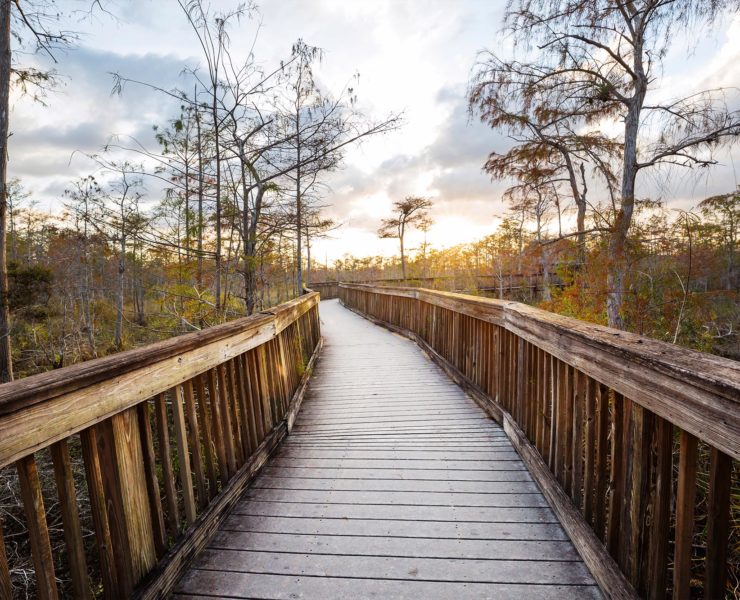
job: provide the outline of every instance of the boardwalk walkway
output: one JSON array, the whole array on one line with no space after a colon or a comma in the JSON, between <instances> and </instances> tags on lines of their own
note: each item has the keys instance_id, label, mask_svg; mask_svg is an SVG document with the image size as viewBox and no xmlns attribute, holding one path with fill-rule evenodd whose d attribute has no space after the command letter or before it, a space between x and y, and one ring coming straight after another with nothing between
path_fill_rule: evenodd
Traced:
<instances>
[{"instance_id":1,"label":"boardwalk walkway","mask_svg":"<svg viewBox=\"0 0 740 600\"><path fill-rule=\"evenodd\" d=\"M363 599L600 598L598 588L500 427L492 421L411 342L374 325L340 306L336 300L320 303L325 348L293 432L253 484L176 589L178 598Z\"/></svg>"}]
</instances>

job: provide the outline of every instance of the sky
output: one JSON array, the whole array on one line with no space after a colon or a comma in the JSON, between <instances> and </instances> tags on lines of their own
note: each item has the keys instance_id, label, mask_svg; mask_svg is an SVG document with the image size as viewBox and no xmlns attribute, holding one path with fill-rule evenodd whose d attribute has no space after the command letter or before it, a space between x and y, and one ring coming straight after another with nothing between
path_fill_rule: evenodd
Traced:
<instances>
[{"instance_id":1,"label":"sky","mask_svg":"<svg viewBox=\"0 0 740 600\"><path fill-rule=\"evenodd\" d=\"M322 88L337 94L359 72L358 106L371 120L402 111L405 125L397 131L368 140L347 152L342 169L328 176L325 214L341 225L328 239L315 241L312 255L320 262L337 260L347 254L358 256L395 254L397 241L379 239L376 233L382 218L390 216L393 202L413 194L432 197L434 224L426 240L438 248L471 241L494 232L506 209L500 197L510 182L491 180L481 169L489 152L506 150L510 142L469 116L465 96L468 80L479 52L487 48L506 54L511 42L500 32L505 0L262 0L258 15L231 32L234 55L246 56L256 36L255 56L266 67L277 66L298 38L325 51L324 58L315 71ZM112 136L133 135L153 148L152 125L161 125L177 114L177 106L151 90L128 86L121 95L111 95L113 72L168 88L183 84L182 67L198 65L198 45L175 0L113 0L105 4L113 16L101 12L70 24L81 36L76 48L57 54L58 87L46 95L43 106L15 93L12 102L9 175L19 178L39 203L37 208L57 214L62 210L62 193L73 180L96 169L85 155L98 152ZM689 40L677 39L666 58L659 94L666 97L696 89L721 86L740 88L740 18L735 16ZM737 184L740 149L718 154L720 164L700 174L673 170L639 176L638 195L664 199L669 208L690 208L709 195L731 191ZM49 67L47 58L22 54L18 62ZM212 0L216 9L234 6L231 0ZM407 248L420 244L421 234L411 234ZM79 6L74 0L58 0L61 8Z\"/></svg>"}]
</instances>

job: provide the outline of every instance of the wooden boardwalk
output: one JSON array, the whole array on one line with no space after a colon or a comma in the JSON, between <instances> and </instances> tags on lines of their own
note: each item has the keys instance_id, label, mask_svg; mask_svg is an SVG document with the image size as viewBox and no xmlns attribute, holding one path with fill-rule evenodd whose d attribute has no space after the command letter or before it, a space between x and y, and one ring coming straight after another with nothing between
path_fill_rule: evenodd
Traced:
<instances>
[{"instance_id":1,"label":"wooden boardwalk","mask_svg":"<svg viewBox=\"0 0 740 600\"><path fill-rule=\"evenodd\" d=\"M333 301L320 303L325 348L293 431L251 486L177 587L177 598L256 598L295 599L369 598L470 599L493 598L601 598L598 588L501 428L491 420L410 341L366 321Z\"/></svg>"}]
</instances>

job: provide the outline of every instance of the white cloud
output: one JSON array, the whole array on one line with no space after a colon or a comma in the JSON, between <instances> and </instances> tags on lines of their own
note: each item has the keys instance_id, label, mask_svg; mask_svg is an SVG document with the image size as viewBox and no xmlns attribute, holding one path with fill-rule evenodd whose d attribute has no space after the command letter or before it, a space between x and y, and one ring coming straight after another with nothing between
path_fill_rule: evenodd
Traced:
<instances>
[{"instance_id":1,"label":"white cloud","mask_svg":"<svg viewBox=\"0 0 740 600\"><path fill-rule=\"evenodd\" d=\"M476 122L469 122L464 96L468 75L479 51L487 47L501 51L511 43L499 34L504 0L372 0L273 0L261 3L261 20L245 20L231 35L235 55L247 52L259 27L256 55L266 66L278 64L298 37L323 48L327 54L316 75L331 90L340 90L357 70L360 74L359 106L372 117L379 118L391 111L406 111L404 129L366 142L347 153L344 170L332 175L329 213L345 225L328 239L315 242L315 256L337 258L345 254L395 253L393 241L378 240L375 231L394 200L416 193L434 197L436 226L428 233L431 243L448 244L490 233L503 207L499 198L507 183L493 182L480 170L489 151L505 151L509 142ZM176 3L157 0L120 0L112 5L118 20L100 14L91 22L81 22L82 46L60 57L57 69L67 80L61 90L48 96L46 108L15 97L12 119L11 175L20 175L48 206L53 207L65 182L92 169L90 163L71 156L74 151L95 152L114 133L131 133L151 139L151 126L174 116L177 104L143 88L128 87L123 97L111 96L112 71L170 88L182 83L182 66L196 64L199 47ZM686 44L675 43L665 63L664 93L707 85L740 86L740 19L736 18L701 36L687 58ZM707 194L729 189L735 180L729 154L721 156L722 166L697 178L684 173L658 174L640 179L643 194L661 194L677 206L686 206ZM232 0L213 0L215 8L234 6Z\"/></svg>"}]
</instances>

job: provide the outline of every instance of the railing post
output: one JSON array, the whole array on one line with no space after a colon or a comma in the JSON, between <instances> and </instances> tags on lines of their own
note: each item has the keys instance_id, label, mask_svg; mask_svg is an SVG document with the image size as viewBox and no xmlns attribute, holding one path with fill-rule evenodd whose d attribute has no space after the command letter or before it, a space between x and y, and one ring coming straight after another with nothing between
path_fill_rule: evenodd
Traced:
<instances>
[{"instance_id":1,"label":"railing post","mask_svg":"<svg viewBox=\"0 0 740 600\"><path fill-rule=\"evenodd\" d=\"M144 476L143 459L136 409L132 408L117 414L101 424L102 434L98 440L101 454L102 469L114 555L117 564L118 586L123 594L130 594L135 586L154 565L156 560L151 519Z\"/></svg>"}]
</instances>

